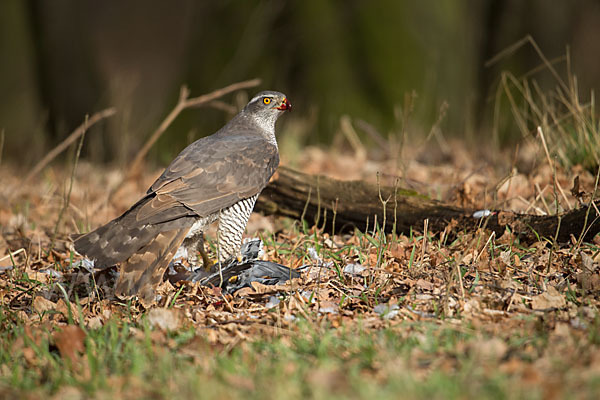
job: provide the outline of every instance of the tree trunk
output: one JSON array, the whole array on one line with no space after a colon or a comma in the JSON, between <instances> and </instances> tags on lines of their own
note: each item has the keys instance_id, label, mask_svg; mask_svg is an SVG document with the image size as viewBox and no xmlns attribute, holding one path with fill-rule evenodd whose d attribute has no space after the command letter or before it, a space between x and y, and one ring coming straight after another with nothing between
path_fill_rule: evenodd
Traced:
<instances>
[{"instance_id":1,"label":"tree trunk","mask_svg":"<svg viewBox=\"0 0 600 400\"><path fill-rule=\"evenodd\" d=\"M385 186L380 186L360 181L342 181L322 176L309 175L284 167L280 167L276 177L263 191L258 200L255 209L268 215L277 215L297 219L303 219L320 227L326 231L339 233L350 231L356 228L364 231L372 229L376 226L384 227L385 232L408 233L410 229L422 231L425 219L428 219L428 230L434 233L441 232L448 227L453 232L483 227L495 232L498 237L508 228L524 241L531 242L544 238L566 242L573 236L578 240L583 233L586 240L591 240L600 229L596 207L585 207L557 215L543 216L520 214L507 211L493 211L488 217L478 218L473 217L475 211L452 206L430 199L413 191Z\"/></svg>"}]
</instances>

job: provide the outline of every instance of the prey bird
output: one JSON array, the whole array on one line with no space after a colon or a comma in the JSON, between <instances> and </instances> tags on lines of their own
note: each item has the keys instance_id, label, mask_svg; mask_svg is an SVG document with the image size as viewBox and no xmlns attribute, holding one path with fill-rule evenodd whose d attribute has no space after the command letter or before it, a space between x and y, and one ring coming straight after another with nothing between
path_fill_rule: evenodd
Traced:
<instances>
[{"instance_id":1,"label":"prey bird","mask_svg":"<svg viewBox=\"0 0 600 400\"><path fill-rule=\"evenodd\" d=\"M204 251L196 247L203 244L200 239L209 224L218 221L217 238L217 260L223 262L239 255L242 236L257 198L274 173L279 163L279 156L275 133L275 122L282 113L291 109L291 104L283 93L272 91L264 91L255 96L236 116L214 134L200 139L187 146L170 164L142 198L122 215L93 231L75 239L74 246L77 252L93 260L98 267L108 267L120 263L120 274L116 287L116 296L125 299L137 296L145 307L155 302L155 290L161 281L171 259L182 244L192 251Z\"/></svg>"}]
</instances>

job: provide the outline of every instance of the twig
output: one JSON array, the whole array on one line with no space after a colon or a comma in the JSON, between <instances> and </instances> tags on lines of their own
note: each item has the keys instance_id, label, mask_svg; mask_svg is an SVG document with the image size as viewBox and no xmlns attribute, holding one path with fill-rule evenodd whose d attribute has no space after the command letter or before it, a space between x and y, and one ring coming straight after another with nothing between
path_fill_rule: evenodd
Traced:
<instances>
[{"instance_id":1,"label":"twig","mask_svg":"<svg viewBox=\"0 0 600 400\"><path fill-rule=\"evenodd\" d=\"M573 209L565 194L557 179L555 171L555 167L554 163L552 163L548 149L543 131L540 125L537 128L538 133L540 136L546 157L549 164L554 170L553 179L554 177L554 182L564 200L567 205L569 210ZM558 202L558 199L555 200ZM558 209L557 212L558 214Z\"/></svg>"},{"instance_id":2,"label":"twig","mask_svg":"<svg viewBox=\"0 0 600 400\"><path fill-rule=\"evenodd\" d=\"M0 133L0 166L1 164L3 151L5 138L5 132L3 128L2 131Z\"/></svg>"},{"instance_id":3,"label":"twig","mask_svg":"<svg viewBox=\"0 0 600 400\"><path fill-rule=\"evenodd\" d=\"M553 62L549 61L545 56L531 35L528 34L520 40L501 51L489 60L485 62L484 66L488 68L495 64L500 60L510 55L528 43L531 45L542 61L543 65L549 70L563 89L568 92L567 86L553 66ZM562 61L562 56L556 60Z\"/></svg>"},{"instance_id":4,"label":"twig","mask_svg":"<svg viewBox=\"0 0 600 400\"><path fill-rule=\"evenodd\" d=\"M355 154L355 158L361 161L366 159L366 150L359 137L352 125L352 122L349 116L343 115L340 119L340 127L341 131L346 138L348 142L351 146Z\"/></svg>"},{"instance_id":5,"label":"twig","mask_svg":"<svg viewBox=\"0 0 600 400\"><path fill-rule=\"evenodd\" d=\"M390 141L382 136L374 127L365 121L358 118L355 122L357 126L376 142L379 147L390 156L394 155L390 147Z\"/></svg>"},{"instance_id":6,"label":"twig","mask_svg":"<svg viewBox=\"0 0 600 400\"><path fill-rule=\"evenodd\" d=\"M538 193L536 197L536 199L540 198L539 199L542 203L546 211L546 215L552 215L552 213L543 195L543 194L548 187L548 185L546 185L542 190L540 187L538 183L539 182L535 182L535 188L537 189Z\"/></svg>"},{"instance_id":7,"label":"twig","mask_svg":"<svg viewBox=\"0 0 600 400\"><path fill-rule=\"evenodd\" d=\"M484 251L491 240L495 238L495 232L492 232L489 237L485 244L482 248L481 250L473 260L473 265L476 263Z\"/></svg>"},{"instance_id":8,"label":"twig","mask_svg":"<svg viewBox=\"0 0 600 400\"><path fill-rule=\"evenodd\" d=\"M235 115L238 111L238 109L230 104L227 103L223 101L217 100L215 100L208 103L207 104L207 105L216 109L219 110L223 111L231 115Z\"/></svg>"},{"instance_id":9,"label":"twig","mask_svg":"<svg viewBox=\"0 0 600 400\"><path fill-rule=\"evenodd\" d=\"M1 258L0 257L0 262L13 257L23 252L25 252L26 255L27 253L25 249L26 248L19 248L19 249L13 252L10 252L9 250L9 254Z\"/></svg>"},{"instance_id":10,"label":"twig","mask_svg":"<svg viewBox=\"0 0 600 400\"><path fill-rule=\"evenodd\" d=\"M116 114L116 108L108 108L94 114L89 118L86 116L85 121L78 127L62 142L48 153L43 159L38 162L25 178L24 183L28 182L42 170L57 156L66 149L90 127L101 120Z\"/></svg>"},{"instance_id":11,"label":"twig","mask_svg":"<svg viewBox=\"0 0 600 400\"><path fill-rule=\"evenodd\" d=\"M38 287L42 285L42 283L38 282L31 287L27 289L23 288L23 290L9 301L9 307L11 307L15 301L21 297L22 296L31 292ZM14 284L13 283L13 287L18 287L18 285Z\"/></svg>"},{"instance_id":12,"label":"twig","mask_svg":"<svg viewBox=\"0 0 600 400\"><path fill-rule=\"evenodd\" d=\"M383 201L383 197L381 193L380 176L377 172L377 181L378 193L379 199L382 205L383 215L383 219L379 235L380 240L381 240L378 251L377 267L381 267L381 262L383 257L385 248L387 245L387 237L385 233L385 229L387 222L387 205L391 198L390 194L387 199ZM426 230L427 226L425 225L424 241L427 233ZM424 224L427 224L428 220L426 219ZM381 242L384 242L382 247Z\"/></svg>"},{"instance_id":13,"label":"twig","mask_svg":"<svg viewBox=\"0 0 600 400\"><path fill-rule=\"evenodd\" d=\"M51 241L49 250L51 251L53 249L56 237L58 233L59 226L62 219L66 210L69 208L70 198L74 181L75 174L84 140L85 136L85 133L89 126L87 116L84 122L82 132L78 146L76 152L72 170L71 173L68 191L65 194L64 203L59 213Z\"/></svg>"},{"instance_id":14,"label":"twig","mask_svg":"<svg viewBox=\"0 0 600 400\"><path fill-rule=\"evenodd\" d=\"M526 214L532 209L537 212L541 215L547 215L547 213L543 210L535 205L534 202L537 201L541 195L542 193L540 192L533 201L533 202L531 202L527 200L520 195L519 195L515 198L517 199L528 205L527 209L525 209L524 213Z\"/></svg>"},{"instance_id":15,"label":"twig","mask_svg":"<svg viewBox=\"0 0 600 400\"><path fill-rule=\"evenodd\" d=\"M420 261L421 266L425 257L428 243L428 228L429 220L427 217L424 221L423 235L422 252L420 260Z\"/></svg>"},{"instance_id":16,"label":"twig","mask_svg":"<svg viewBox=\"0 0 600 400\"><path fill-rule=\"evenodd\" d=\"M225 295L221 292L221 296L224 301L229 309L229 310L231 313L235 313L235 311L230 303L227 299Z\"/></svg>"},{"instance_id":17,"label":"twig","mask_svg":"<svg viewBox=\"0 0 600 400\"><path fill-rule=\"evenodd\" d=\"M143 160L151 148L162 135L173 121L184 109L199 106L213 101L220 97L237 90L258 86L261 82L260 79L253 79L251 80L235 83L214 91L210 93L193 98L188 98L189 94L189 89L184 86L181 88L178 102L171 112L165 118L142 147L136 156L129 169L128 177L132 176L138 171Z\"/></svg>"},{"instance_id":18,"label":"twig","mask_svg":"<svg viewBox=\"0 0 600 400\"><path fill-rule=\"evenodd\" d=\"M463 285L462 272L459 263L455 263L456 267L457 276L460 289L461 301L464 305L465 298L464 283Z\"/></svg>"}]
</instances>

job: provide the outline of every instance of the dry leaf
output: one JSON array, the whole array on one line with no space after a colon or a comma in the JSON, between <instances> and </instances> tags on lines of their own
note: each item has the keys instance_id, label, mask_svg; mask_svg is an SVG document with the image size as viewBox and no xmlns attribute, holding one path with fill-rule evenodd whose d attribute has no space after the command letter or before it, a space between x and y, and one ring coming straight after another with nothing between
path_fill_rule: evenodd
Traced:
<instances>
[{"instance_id":1,"label":"dry leaf","mask_svg":"<svg viewBox=\"0 0 600 400\"><path fill-rule=\"evenodd\" d=\"M85 350L85 345L84 343L86 335L84 331L79 326L73 325L68 325L60 331L54 333L53 336L54 341L62 357L68 359L73 363L77 361L79 353L83 353Z\"/></svg>"},{"instance_id":2,"label":"dry leaf","mask_svg":"<svg viewBox=\"0 0 600 400\"><path fill-rule=\"evenodd\" d=\"M473 260L474 257L472 253L467 253L462 257L461 262L463 264L469 265Z\"/></svg>"},{"instance_id":3,"label":"dry leaf","mask_svg":"<svg viewBox=\"0 0 600 400\"><path fill-rule=\"evenodd\" d=\"M250 283L256 294L262 294L271 293L275 291L273 286L271 285L267 285L257 282L254 281Z\"/></svg>"},{"instance_id":4,"label":"dry leaf","mask_svg":"<svg viewBox=\"0 0 600 400\"><path fill-rule=\"evenodd\" d=\"M481 305L477 299L473 298L465 302L463 309L466 314L470 314L471 315L477 313L481 311Z\"/></svg>"},{"instance_id":5,"label":"dry leaf","mask_svg":"<svg viewBox=\"0 0 600 400\"><path fill-rule=\"evenodd\" d=\"M102 327L103 325L103 320L101 316L93 316L87 321L87 325L86 325L88 329L98 329Z\"/></svg>"},{"instance_id":6,"label":"dry leaf","mask_svg":"<svg viewBox=\"0 0 600 400\"><path fill-rule=\"evenodd\" d=\"M509 250L505 250L507 251L502 251L499 256L499 261L501 261L504 265L505 266L510 266L511 264L511 251Z\"/></svg>"},{"instance_id":7,"label":"dry leaf","mask_svg":"<svg viewBox=\"0 0 600 400\"><path fill-rule=\"evenodd\" d=\"M431 282L427 281L423 279L418 279L415 285L421 289L422 289L430 291L433 290L434 286L435 285Z\"/></svg>"},{"instance_id":8,"label":"dry leaf","mask_svg":"<svg viewBox=\"0 0 600 400\"><path fill-rule=\"evenodd\" d=\"M566 301L563 295L562 295L552 286L548 286L548 290L545 292L532 298L531 305L532 303L532 309L537 310L545 310L554 308L558 309L562 308L566 306Z\"/></svg>"},{"instance_id":9,"label":"dry leaf","mask_svg":"<svg viewBox=\"0 0 600 400\"><path fill-rule=\"evenodd\" d=\"M338 303L336 303L329 301L321 301L323 302L319 302L318 306L319 306L318 310L320 313L327 314L336 314L338 311L339 307Z\"/></svg>"},{"instance_id":10,"label":"dry leaf","mask_svg":"<svg viewBox=\"0 0 600 400\"><path fill-rule=\"evenodd\" d=\"M581 261L582 266L588 271L586 272L594 272L595 267L594 269L593 261L592 257L586 254L582 251L580 251L579 254Z\"/></svg>"},{"instance_id":11,"label":"dry leaf","mask_svg":"<svg viewBox=\"0 0 600 400\"><path fill-rule=\"evenodd\" d=\"M55 310L57 306L57 304L49 300L48 300L41 296L38 296L34 298L33 303L33 307L36 312L40 314L41 314L47 311Z\"/></svg>"},{"instance_id":12,"label":"dry leaf","mask_svg":"<svg viewBox=\"0 0 600 400\"><path fill-rule=\"evenodd\" d=\"M71 313L71 316L76 323L80 322L79 321L79 313L77 307L72 303L68 303L68 304L62 299L60 299L56 304L56 310L60 312L66 318L70 317L69 316L69 309Z\"/></svg>"},{"instance_id":13,"label":"dry leaf","mask_svg":"<svg viewBox=\"0 0 600 400\"><path fill-rule=\"evenodd\" d=\"M154 308L149 311L147 315L148 321L152 327L160 329L164 331L172 331L176 330L180 327L181 323L181 316L178 310L173 309L159 308Z\"/></svg>"},{"instance_id":14,"label":"dry leaf","mask_svg":"<svg viewBox=\"0 0 600 400\"><path fill-rule=\"evenodd\" d=\"M576 275L579 286L587 291L596 291L600 290L600 274L594 273L583 272Z\"/></svg>"}]
</instances>

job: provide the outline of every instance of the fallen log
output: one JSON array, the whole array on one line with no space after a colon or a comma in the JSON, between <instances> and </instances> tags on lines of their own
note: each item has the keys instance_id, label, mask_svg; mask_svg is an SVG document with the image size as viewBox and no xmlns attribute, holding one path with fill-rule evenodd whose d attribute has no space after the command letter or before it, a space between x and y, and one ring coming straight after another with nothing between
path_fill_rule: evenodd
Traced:
<instances>
[{"instance_id":1,"label":"fallen log","mask_svg":"<svg viewBox=\"0 0 600 400\"><path fill-rule=\"evenodd\" d=\"M365 231L370 230L377 226L382 227L386 232L407 233L412 229L422 231L426 218L428 222L428 231L434 233L442 232L449 226L454 233L463 230L471 230L482 227L495 232L498 238L507 229L524 241L533 242L545 238L565 243L572 238L590 241L600 230L600 224L597 203L561 214L543 216L515 213L508 211L492 211L481 216L477 215L476 210L458 208L429 198L416 192L397 187L381 186L361 181L343 181L319 175L310 175L285 167L280 167L276 178L263 190L254 209L267 215L277 215L306 221L322 228L327 232L341 233L351 231L356 228Z\"/></svg>"}]
</instances>

